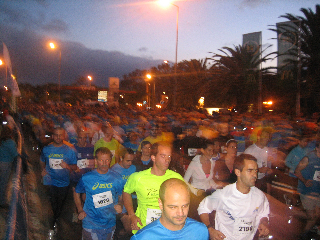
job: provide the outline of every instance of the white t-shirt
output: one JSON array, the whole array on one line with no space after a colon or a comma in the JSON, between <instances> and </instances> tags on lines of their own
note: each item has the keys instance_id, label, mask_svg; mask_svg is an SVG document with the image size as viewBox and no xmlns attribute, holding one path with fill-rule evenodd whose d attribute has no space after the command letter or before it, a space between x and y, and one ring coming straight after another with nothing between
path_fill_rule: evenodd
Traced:
<instances>
[{"instance_id":1,"label":"white t-shirt","mask_svg":"<svg viewBox=\"0 0 320 240\"><path fill-rule=\"evenodd\" d=\"M253 156L257 159L258 168L264 167L268 167L268 152L269 148L267 147L261 148L256 145L257 144L253 144L247 148L244 152L245 154L249 154ZM258 179L262 179L265 175L265 173L260 173L259 171L258 175Z\"/></svg>"},{"instance_id":2,"label":"white t-shirt","mask_svg":"<svg viewBox=\"0 0 320 240\"><path fill-rule=\"evenodd\" d=\"M238 191L236 187L236 183L227 186L222 189L218 189L212 194L204 199L200 204L198 208L198 214L206 213L210 213L215 210L216 211L215 220L215 229L220 231L226 236L225 240L248 240L253 239L259 225L261 218L268 217L269 213L269 203L264 193L256 187L251 187L249 194L244 194Z\"/></svg>"},{"instance_id":3,"label":"white t-shirt","mask_svg":"<svg viewBox=\"0 0 320 240\"><path fill-rule=\"evenodd\" d=\"M198 155L194 157L189 165L184 177L185 182L189 182L190 178L192 178L191 183L192 186L198 189L206 190L212 188L216 189L218 185L214 182L213 177L213 171L215 163L216 162L210 159L211 165L210 174L208 178L206 176L203 170L200 160L201 155Z\"/></svg>"}]
</instances>

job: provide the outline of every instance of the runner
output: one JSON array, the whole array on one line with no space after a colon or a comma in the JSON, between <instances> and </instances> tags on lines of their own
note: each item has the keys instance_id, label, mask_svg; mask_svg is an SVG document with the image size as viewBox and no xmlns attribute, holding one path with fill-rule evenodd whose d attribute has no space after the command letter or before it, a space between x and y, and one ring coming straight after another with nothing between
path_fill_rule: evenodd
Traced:
<instances>
[{"instance_id":1,"label":"runner","mask_svg":"<svg viewBox=\"0 0 320 240\"><path fill-rule=\"evenodd\" d=\"M265 236L269 234L268 223L269 207L269 203L264 193L254 186L257 178L258 167L256 158L248 154L243 154L236 158L234 165L235 173L237 176L237 182L229 185L220 190L215 191L213 194L205 198L200 204L198 210L201 220L208 228L211 240L221 240L225 238L229 240L248 240L253 239L257 230L259 230L259 236ZM215 225L210 224L209 215L212 211L216 211L215 221Z\"/></svg>"},{"instance_id":2,"label":"runner","mask_svg":"<svg viewBox=\"0 0 320 240\"><path fill-rule=\"evenodd\" d=\"M82 220L82 239L87 240L111 240L115 229L116 221L116 214L121 213L122 209L121 202L118 204L118 196L121 196L121 192L123 188L123 182L120 174L113 171L109 170L110 163L112 158L112 152L107 148L102 147L97 149L95 157L96 161L97 169L94 170L83 175L76 188L76 192L74 200L78 211L78 216L79 220ZM81 197L80 193L86 195L84 206L82 206Z\"/></svg>"},{"instance_id":3,"label":"runner","mask_svg":"<svg viewBox=\"0 0 320 240\"><path fill-rule=\"evenodd\" d=\"M162 214L160 218L137 232L130 240L146 240L153 239L182 240L189 239L206 240L210 237L208 231L205 225L192 219L187 217L190 204L190 193L188 185L184 182L178 179L169 179L162 183L159 192L160 197L158 200Z\"/></svg>"},{"instance_id":4,"label":"runner","mask_svg":"<svg viewBox=\"0 0 320 240\"><path fill-rule=\"evenodd\" d=\"M177 178L183 180L183 178L178 174L168 169L171 160L172 146L165 142L157 142L152 147L151 159L153 162L153 167L143 171L132 174L129 178L124 188L123 196L125 208L127 209L131 222L132 229L134 234L140 229L159 218L161 214L158 202L160 184L166 180L172 178ZM131 194L136 191L138 202L138 208L134 214Z\"/></svg>"}]
</instances>

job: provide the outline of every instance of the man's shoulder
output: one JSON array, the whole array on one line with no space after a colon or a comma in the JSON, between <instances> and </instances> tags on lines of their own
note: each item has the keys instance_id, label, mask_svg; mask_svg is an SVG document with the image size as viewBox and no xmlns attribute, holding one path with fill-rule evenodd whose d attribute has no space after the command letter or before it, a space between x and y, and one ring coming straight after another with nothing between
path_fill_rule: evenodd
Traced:
<instances>
[{"instance_id":1,"label":"man's shoulder","mask_svg":"<svg viewBox=\"0 0 320 240\"><path fill-rule=\"evenodd\" d=\"M121 167L119 163L115 163L110 169L117 172L122 171L120 170L125 169Z\"/></svg>"},{"instance_id":2,"label":"man's shoulder","mask_svg":"<svg viewBox=\"0 0 320 240\"><path fill-rule=\"evenodd\" d=\"M154 221L141 229L135 234L133 239L137 239L142 240L152 239L153 234L155 236L157 235L159 238L159 233L163 232L160 230L164 228L161 224L159 220L159 219L155 221Z\"/></svg>"},{"instance_id":3,"label":"man's shoulder","mask_svg":"<svg viewBox=\"0 0 320 240\"><path fill-rule=\"evenodd\" d=\"M137 178L141 178L146 176L150 176L152 175L151 172L151 168L141 171L132 173L129 178L128 181L131 179Z\"/></svg>"},{"instance_id":4,"label":"man's shoulder","mask_svg":"<svg viewBox=\"0 0 320 240\"><path fill-rule=\"evenodd\" d=\"M257 147L257 145L255 144L250 145L248 148L245 149L245 153L251 151L255 150Z\"/></svg>"},{"instance_id":5,"label":"man's shoulder","mask_svg":"<svg viewBox=\"0 0 320 240\"><path fill-rule=\"evenodd\" d=\"M110 169L107 173L106 175L109 176L111 176L112 178L119 179L117 178L122 179L122 177L120 173L116 171L115 171L112 169Z\"/></svg>"},{"instance_id":6,"label":"man's shoulder","mask_svg":"<svg viewBox=\"0 0 320 240\"><path fill-rule=\"evenodd\" d=\"M267 199L265 193L258 188L254 186L252 187L251 188L252 194L254 194L255 198L256 199L258 199L259 198L264 200Z\"/></svg>"},{"instance_id":7,"label":"man's shoulder","mask_svg":"<svg viewBox=\"0 0 320 240\"><path fill-rule=\"evenodd\" d=\"M188 217L186 220L185 225L185 227L192 227L192 228L196 227L197 231L200 230L205 229L206 232L207 230L207 228L205 224L201 222L200 222Z\"/></svg>"},{"instance_id":8,"label":"man's shoulder","mask_svg":"<svg viewBox=\"0 0 320 240\"><path fill-rule=\"evenodd\" d=\"M176 178L184 180L183 179L183 178L180 174L169 169L167 169L165 175L164 174L165 178Z\"/></svg>"}]
</instances>

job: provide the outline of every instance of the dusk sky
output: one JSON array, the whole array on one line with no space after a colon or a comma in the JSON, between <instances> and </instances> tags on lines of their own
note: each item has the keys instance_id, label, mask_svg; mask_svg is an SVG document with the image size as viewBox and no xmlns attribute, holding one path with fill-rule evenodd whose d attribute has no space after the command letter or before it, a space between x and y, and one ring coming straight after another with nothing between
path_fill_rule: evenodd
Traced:
<instances>
[{"instance_id":1,"label":"dusk sky","mask_svg":"<svg viewBox=\"0 0 320 240\"><path fill-rule=\"evenodd\" d=\"M6 25L22 31L29 31L49 39L54 39L79 43L91 50L118 51L124 54L154 60L168 60L174 63L175 57L176 27L177 8L170 4L166 9L160 6L154 1L116 0L11 0L0 0L0 22ZM179 6L179 34L178 61L194 59L202 59L213 55L208 52L218 53L219 48L242 44L242 34L262 31L262 45L273 44L269 52L277 50L276 41L271 39L276 37L275 33L269 30L270 26L286 20L278 16L288 13L302 16L301 8L310 8L315 12L315 6L319 1L311 0L194 0L178 0L172 2ZM0 35L6 34L0 31Z\"/></svg>"}]
</instances>

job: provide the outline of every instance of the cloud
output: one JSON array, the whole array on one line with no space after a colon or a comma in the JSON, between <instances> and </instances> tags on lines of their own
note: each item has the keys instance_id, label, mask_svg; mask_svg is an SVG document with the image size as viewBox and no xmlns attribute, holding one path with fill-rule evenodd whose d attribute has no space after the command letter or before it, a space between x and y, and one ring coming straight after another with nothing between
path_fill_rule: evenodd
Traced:
<instances>
[{"instance_id":1,"label":"cloud","mask_svg":"<svg viewBox=\"0 0 320 240\"><path fill-rule=\"evenodd\" d=\"M270 0L243 0L240 4L240 8L248 7L255 8L259 6L260 5L267 4L265 3L269 3L272 1Z\"/></svg>"},{"instance_id":2,"label":"cloud","mask_svg":"<svg viewBox=\"0 0 320 240\"><path fill-rule=\"evenodd\" d=\"M46 16L45 11L41 11L42 7L46 6L48 3L44 0L33 0L40 5L39 11L35 11L31 13L29 10L24 8L22 10L19 6L19 0L14 1L10 4L5 3L1 5L0 10L0 19L6 24L10 26L17 27L20 29L32 29L35 31L42 30L49 33L55 32L60 34L61 32L66 33L69 29L67 24L62 20L58 19L54 19L48 20Z\"/></svg>"},{"instance_id":3,"label":"cloud","mask_svg":"<svg viewBox=\"0 0 320 240\"><path fill-rule=\"evenodd\" d=\"M54 32L58 33L63 32L67 32L69 29L67 24L63 21L58 19L53 19L55 20L52 20L48 23L43 25L42 28L44 30L48 32Z\"/></svg>"},{"instance_id":4,"label":"cloud","mask_svg":"<svg viewBox=\"0 0 320 240\"><path fill-rule=\"evenodd\" d=\"M147 52L148 50L148 48L144 47L142 47L137 50L140 52Z\"/></svg>"},{"instance_id":5,"label":"cloud","mask_svg":"<svg viewBox=\"0 0 320 240\"><path fill-rule=\"evenodd\" d=\"M71 85L80 76L94 75L94 84L103 87L107 86L109 77L121 77L137 69L147 69L162 64L162 60L154 60L143 57L136 57L117 51L112 51L94 50L86 48L83 44L76 42L65 42L56 40L61 50L61 85ZM0 42L3 41L7 46L9 50L14 74L17 78L18 83L29 83L33 85L42 85L48 83L57 83L58 76L59 62L58 52L48 49L47 43L47 39L39 34L30 29L19 30L18 28L6 25L0 22L0 32L6 32L6 35L0 35Z\"/></svg>"}]
</instances>

